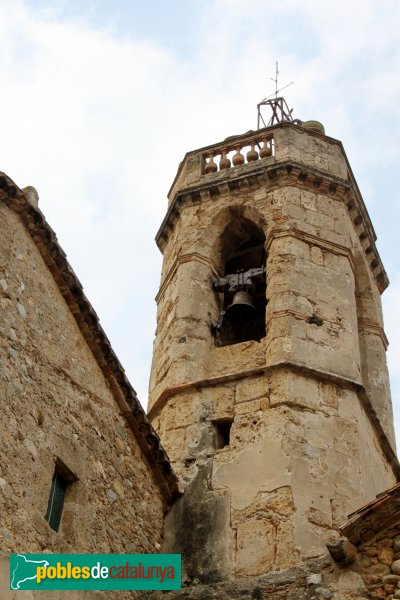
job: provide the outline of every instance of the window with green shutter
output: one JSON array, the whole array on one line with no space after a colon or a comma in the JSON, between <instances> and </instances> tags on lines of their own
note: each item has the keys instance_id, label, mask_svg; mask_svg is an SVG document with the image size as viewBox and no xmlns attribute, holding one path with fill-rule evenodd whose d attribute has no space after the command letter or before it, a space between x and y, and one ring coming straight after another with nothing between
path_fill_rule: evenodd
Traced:
<instances>
[{"instance_id":1,"label":"window with green shutter","mask_svg":"<svg viewBox=\"0 0 400 600\"><path fill-rule=\"evenodd\" d=\"M59 529L64 506L65 495L70 484L77 480L76 476L58 459L57 459L52 481L47 510L45 517L46 520L52 529L57 532Z\"/></svg>"},{"instance_id":2,"label":"window with green shutter","mask_svg":"<svg viewBox=\"0 0 400 600\"><path fill-rule=\"evenodd\" d=\"M65 495L68 483L61 475L55 472L52 479L52 484L48 504L47 512L45 518L48 522L50 526L54 531L58 531L61 519L64 503Z\"/></svg>"}]
</instances>

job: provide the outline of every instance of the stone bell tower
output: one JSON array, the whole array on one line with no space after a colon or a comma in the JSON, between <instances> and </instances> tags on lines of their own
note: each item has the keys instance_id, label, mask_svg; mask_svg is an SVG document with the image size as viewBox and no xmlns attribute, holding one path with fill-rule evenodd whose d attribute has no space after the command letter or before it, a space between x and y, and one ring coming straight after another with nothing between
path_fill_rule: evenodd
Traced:
<instances>
[{"instance_id":1,"label":"stone bell tower","mask_svg":"<svg viewBox=\"0 0 400 600\"><path fill-rule=\"evenodd\" d=\"M375 233L341 143L325 134L321 123L283 122L187 153L170 190L168 211L156 238L164 257L160 288L157 297L158 319L151 379L149 414L185 490L166 519L164 550L183 553L185 577L207 582L237 579L306 564L310 560L327 555L326 543L349 513L395 482L400 472L395 454L391 402L385 355L387 342L383 327L380 296L389 283L375 245Z\"/></svg>"}]
</instances>

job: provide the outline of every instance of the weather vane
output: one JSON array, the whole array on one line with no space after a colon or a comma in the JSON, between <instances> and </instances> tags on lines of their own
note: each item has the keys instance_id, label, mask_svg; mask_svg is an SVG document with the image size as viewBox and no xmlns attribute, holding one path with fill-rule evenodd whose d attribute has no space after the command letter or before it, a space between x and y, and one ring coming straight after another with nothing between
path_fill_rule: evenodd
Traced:
<instances>
[{"instance_id":1,"label":"weather vane","mask_svg":"<svg viewBox=\"0 0 400 600\"><path fill-rule=\"evenodd\" d=\"M293 81L279 89L278 90L279 67L278 60L275 64L275 78L271 77L270 79L275 83L275 92L269 96L265 98L259 103L257 105L258 116L257 121L257 129L264 127L268 127L280 123L285 122L302 123L297 119L293 119L292 115L293 109L289 109L288 105L283 97L278 97L279 93L294 83ZM261 106L267 106L272 110L272 115L269 120L268 124L266 124L262 115L261 110Z\"/></svg>"}]
</instances>

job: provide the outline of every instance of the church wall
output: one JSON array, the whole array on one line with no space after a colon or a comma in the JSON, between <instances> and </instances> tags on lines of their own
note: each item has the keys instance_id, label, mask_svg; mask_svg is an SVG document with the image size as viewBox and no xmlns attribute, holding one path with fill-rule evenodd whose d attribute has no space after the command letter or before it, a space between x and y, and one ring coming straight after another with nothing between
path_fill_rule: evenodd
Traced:
<instances>
[{"instance_id":1,"label":"church wall","mask_svg":"<svg viewBox=\"0 0 400 600\"><path fill-rule=\"evenodd\" d=\"M2 449L2 459L0 468L1 553L69 552L156 552L160 544L165 506L162 494L130 428L122 415L103 375L41 255L16 214L0 203L0 219L2 226L0 241L0 393L2 407L0 413L0 434ZM77 479L67 487L63 516L59 532L53 531L43 517L46 512L56 460L61 461Z\"/></svg>"}]
</instances>

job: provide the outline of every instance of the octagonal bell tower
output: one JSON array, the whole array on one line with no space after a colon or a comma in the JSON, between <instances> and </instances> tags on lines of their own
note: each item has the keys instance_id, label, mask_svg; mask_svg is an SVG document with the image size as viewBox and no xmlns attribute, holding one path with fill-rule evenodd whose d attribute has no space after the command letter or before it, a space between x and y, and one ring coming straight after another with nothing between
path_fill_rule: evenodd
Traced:
<instances>
[{"instance_id":1,"label":"octagonal bell tower","mask_svg":"<svg viewBox=\"0 0 400 600\"><path fill-rule=\"evenodd\" d=\"M157 296L158 316L150 389L149 414L185 490L166 519L164 551L183 553L185 577L202 581L218 581L258 575L298 565L327 554L326 544L349 513L395 482L400 471L395 454L391 402L385 355L387 341L383 328L380 295L389 283L375 245L375 233L341 143L327 135L317 122L279 122L273 126L233 137L185 155L171 189L167 213L156 239L164 258L160 288Z\"/></svg>"}]
</instances>

